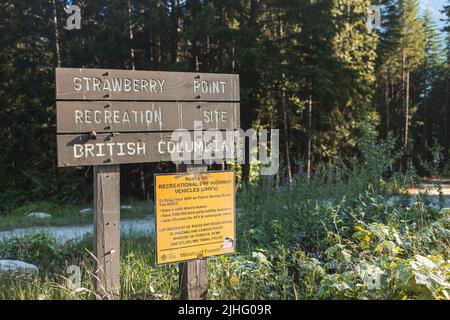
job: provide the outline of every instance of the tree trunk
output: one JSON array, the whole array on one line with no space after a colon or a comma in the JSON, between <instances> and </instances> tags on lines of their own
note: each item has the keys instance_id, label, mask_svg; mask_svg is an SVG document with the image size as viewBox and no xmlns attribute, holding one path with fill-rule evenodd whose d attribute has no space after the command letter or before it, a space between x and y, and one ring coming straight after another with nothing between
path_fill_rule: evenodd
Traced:
<instances>
[{"instance_id":1,"label":"tree trunk","mask_svg":"<svg viewBox=\"0 0 450 320\"><path fill-rule=\"evenodd\" d=\"M290 183L292 183L292 175L290 158L289 143L289 130L287 109L286 96L286 95L283 89L282 98L283 120L283 125L285 145L286 170L288 181Z\"/></svg>"},{"instance_id":2,"label":"tree trunk","mask_svg":"<svg viewBox=\"0 0 450 320\"><path fill-rule=\"evenodd\" d=\"M219 38L218 40L217 38L218 44L218 71L221 72L222 72L223 68L223 48L224 48L223 44L223 40ZM220 7L219 24L221 29L223 28L225 24L224 19L225 14L223 5L221 3Z\"/></svg>"},{"instance_id":3,"label":"tree trunk","mask_svg":"<svg viewBox=\"0 0 450 320\"><path fill-rule=\"evenodd\" d=\"M288 108L286 100L286 92L284 87L284 83L282 83L281 92L281 101L283 120L284 142L285 152L286 170L287 178L290 185L292 182L292 176L290 156L289 144L289 135L288 112ZM279 32L278 36L280 40L280 46L282 46L281 42L283 38L284 34L284 27L282 19L280 15L279 20ZM285 75L286 74L282 73L282 81L284 82Z\"/></svg>"},{"instance_id":4,"label":"tree trunk","mask_svg":"<svg viewBox=\"0 0 450 320\"><path fill-rule=\"evenodd\" d=\"M405 61L406 59L404 51L402 51L402 58L401 81L401 96L402 102L401 106L403 118L403 124L401 129L400 130L400 136L402 147L404 154L400 162L400 171L403 171L404 168L406 168L406 158L407 160L406 151L406 142L405 138L407 130L406 128L407 120L406 102L405 87L405 73L406 75L405 68Z\"/></svg>"},{"instance_id":5,"label":"tree trunk","mask_svg":"<svg viewBox=\"0 0 450 320\"><path fill-rule=\"evenodd\" d=\"M250 16L249 23L250 27L255 27L256 25L258 13L258 1L256 0L251 0L250 7Z\"/></svg>"},{"instance_id":6,"label":"tree trunk","mask_svg":"<svg viewBox=\"0 0 450 320\"><path fill-rule=\"evenodd\" d=\"M449 81L448 77L446 77L445 98L445 107L444 128L444 159L447 160L450 158L449 151L450 153L450 134L449 130L450 122L449 98Z\"/></svg>"},{"instance_id":7,"label":"tree trunk","mask_svg":"<svg viewBox=\"0 0 450 320\"><path fill-rule=\"evenodd\" d=\"M232 64L232 71L236 72L237 67L241 73L241 80L250 76L248 75L254 74L254 70L253 70L246 65L239 65L235 55L238 51L238 48L236 48L236 41L237 40L233 39ZM257 25L256 25L258 13L258 6L259 2L256 0L251 0L250 7L250 13L248 19L248 25L250 29L256 33ZM243 130L251 129L252 125L252 116L251 112L243 114L241 118L241 125ZM242 176L242 183L244 184L249 182L250 170L250 163L241 164ZM254 35L251 35L251 38L248 38L244 41L247 43L240 45L248 45L252 42L256 41ZM250 154L248 149L246 147L245 153L246 157L245 158L246 160L250 158ZM250 105L254 99L250 93L249 97Z\"/></svg>"},{"instance_id":8,"label":"tree trunk","mask_svg":"<svg viewBox=\"0 0 450 320\"><path fill-rule=\"evenodd\" d=\"M192 45L192 51L191 49L192 55L192 67L195 71L199 71L199 61L198 52L199 52L197 35L195 34L194 34L191 40L192 42L191 47ZM198 6L198 0L190 0L188 3L188 7L192 21L195 21L197 16Z\"/></svg>"},{"instance_id":9,"label":"tree trunk","mask_svg":"<svg viewBox=\"0 0 450 320\"><path fill-rule=\"evenodd\" d=\"M172 25L173 30L171 45L171 49L170 53L171 57L171 63L174 64L178 62L178 47L179 39L180 17L180 1L178 0L171 0L170 3L171 1L172 12L171 17L173 21L173 27Z\"/></svg>"},{"instance_id":10,"label":"tree trunk","mask_svg":"<svg viewBox=\"0 0 450 320\"><path fill-rule=\"evenodd\" d=\"M55 44L56 65L56 66L60 68L62 64L61 59L60 39L60 35L59 31L58 20L57 11L56 0L52 0L51 3L52 3L53 11L53 24L54 28Z\"/></svg>"},{"instance_id":11,"label":"tree trunk","mask_svg":"<svg viewBox=\"0 0 450 320\"><path fill-rule=\"evenodd\" d=\"M428 81L427 82L427 77L425 77L424 82L424 91L423 110L423 133L424 147L426 148L428 144L428 114L427 116L428 110L428 97L429 93L427 89L427 85Z\"/></svg>"},{"instance_id":12,"label":"tree trunk","mask_svg":"<svg viewBox=\"0 0 450 320\"><path fill-rule=\"evenodd\" d=\"M132 16L132 5L131 0L128 0L128 13L129 25L130 59L130 65L132 70L135 70L135 55L133 43L134 37L133 29ZM140 192L143 199L148 200L147 194L146 189L147 191L145 180L145 171L144 164L140 164L138 169L139 179Z\"/></svg>"},{"instance_id":13,"label":"tree trunk","mask_svg":"<svg viewBox=\"0 0 450 320\"><path fill-rule=\"evenodd\" d=\"M386 121L386 132L389 132L390 126L390 102L389 97L390 83L387 76L385 78L385 103Z\"/></svg>"},{"instance_id":14,"label":"tree trunk","mask_svg":"<svg viewBox=\"0 0 450 320\"><path fill-rule=\"evenodd\" d=\"M404 143L404 147L406 154L407 158L409 154L408 146L409 148L408 138L409 140L409 114L410 94L410 74L408 70L406 73L405 103L405 120Z\"/></svg>"},{"instance_id":15,"label":"tree trunk","mask_svg":"<svg viewBox=\"0 0 450 320\"><path fill-rule=\"evenodd\" d=\"M141 194L143 199L148 200L147 190L146 186L145 175L145 169L144 164L140 164L139 167L139 176L140 188Z\"/></svg>"},{"instance_id":16,"label":"tree trunk","mask_svg":"<svg viewBox=\"0 0 450 320\"><path fill-rule=\"evenodd\" d=\"M306 169L307 179L310 180L312 171L312 107L313 105L312 96L310 93L308 101L308 127L307 148L307 167Z\"/></svg>"},{"instance_id":17,"label":"tree trunk","mask_svg":"<svg viewBox=\"0 0 450 320\"><path fill-rule=\"evenodd\" d=\"M134 35L133 32L132 13L132 7L131 0L128 0L128 10L129 28L130 54L131 69L134 70L135 70L135 54L133 44Z\"/></svg>"}]
</instances>

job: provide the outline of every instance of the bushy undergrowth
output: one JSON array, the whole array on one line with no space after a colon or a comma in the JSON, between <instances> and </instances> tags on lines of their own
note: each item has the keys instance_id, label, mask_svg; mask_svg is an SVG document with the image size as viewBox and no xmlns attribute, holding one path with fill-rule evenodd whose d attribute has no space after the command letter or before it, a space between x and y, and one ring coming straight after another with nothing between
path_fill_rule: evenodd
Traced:
<instances>
[{"instance_id":1,"label":"bushy undergrowth","mask_svg":"<svg viewBox=\"0 0 450 320\"><path fill-rule=\"evenodd\" d=\"M450 212L427 208L421 205L405 206L401 203L387 204L386 198L368 190L354 199L345 197L337 200L305 199L299 196L307 186L299 184L295 187L277 190L273 197L263 197L255 190L247 190L241 195L238 216L238 254L209 260L209 299L329 299L344 298L373 299L396 299L419 298L448 299L450 291L450 266L449 262L450 246ZM91 239L86 239L79 244L58 245L50 238L43 235L35 235L27 238L11 240L0 245L0 255L5 258L22 260L39 265L42 275L31 283L16 281L0 292L0 298L91 298L92 259L87 250L91 250ZM178 282L177 265L157 267L154 262L154 239L130 237L122 241L121 271L122 275L122 297L128 299L176 299ZM82 284L87 290L72 291L65 287L66 267L73 264L81 266L84 275Z\"/></svg>"},{"instance_id":2,"label":"bushy undergrowth","mask_svg":"<svg viewBox=\"0 0 450 320\"><path fill-rule=\"evenodd\" d=\"M245 187L238 195L237 226L237 254L208 260L209 299L450 299L450 211L428 205L429 199L426 194L419 195L414 204L400 194L416 179L410 170L406 175L394 172L392 159L396 158L391 144L368 141L362 162L323 168L310 180L299 176L292 185L264 191L258 184ZM37 264L41 269L40 276L31 282L15 280L3 282L0 292L0 298L24 299L77 299L92 298L92 258L87 250L92 248L91 239L84 239L81 243L60 246L45 236L40 235L25 239L0 243L0 257L14 258ZM178 269L176 265L157 267L154 261L154 238L130 237L121 241L121 298L126 299L175 299L178 294ZM65 268L72 264L81 266L83 276L80 289L67 289Z\"/></svg>"}]
</instances>

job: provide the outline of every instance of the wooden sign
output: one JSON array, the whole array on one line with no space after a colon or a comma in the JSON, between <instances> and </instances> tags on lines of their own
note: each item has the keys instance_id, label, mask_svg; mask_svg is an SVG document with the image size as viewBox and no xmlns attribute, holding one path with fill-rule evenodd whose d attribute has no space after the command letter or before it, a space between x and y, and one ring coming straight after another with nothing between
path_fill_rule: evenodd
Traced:
<instances>
[{"instance_id":1,"label":"wooden sign","mask_svg":"<svg viewBox=\"0 0 450 320\"><path fill-rule=\"evenodd\" d=\"M96 134L95 139L89 134L62 134L57 136L58 162L58 167L97 165L106 165L132 163L171 161L174 159L173 154L179 157L186 156L185 160L195 160L193 159L207 160L216 159L220 155L220 159L231 160L231 157L227 157L227 150L234 147L234 145L225 140L211 140L207 141L201 140L196 143L191 132L185 132L191 136L190 141L173 141L171 132L152 132L150 133L108 133Z\"/></svg>"},{"instance_id":2,"label":"wooden sign","mask_svg":"<svg viewBox=\"0 0 450 320\"><path fill-rule=\"evenodd\" d=\"M231 253L235 252L236 241L235 228L235 177L232 171L167 174L155 174L155 202L157 250L156 259L158 264L164 264L197 259Z\"/></svg>"},{"instance_id":3,"label":"wooden sign","mask_svg":"<svg viewBox=\"0 0 450 320\"><path fill-rule=\"evenodd\" d=\"M239 79L238 75L199 73L91 69L57 68L56 73L57 122L57 138L58 166L111 165L129 163L171 161L171 153L178 151L172 147L180 145L171 140L169 132L177 129L196 130L216 129L221 130L233 130L240 127L239 89ZM210 159L206 153L204 159Z\"/></svg>"},{"instance_id":4,"label":"wooden sign","mask_svg":"<svg viewBox=\"0 0 450 320\"><path fill-rule=\"evenodd\" d=\"M57 101L57 133L87 133L94 131L98 133L105 132L137 132L170 131L177 129L195 130L194 121L200 121L203 130L212 129L218 129L222 130L239 128L240 114L239 103L227 102L146 102L112 101L108 102L96 101Z\"/></svg>"},{"instance_id":5,"label":"wooden sign","mask_svg":"<svg viewBox=\"0 0 450 320\"><path fill-rule=\"evenodd\" d=\"M189 132L212 129L225 130L240 128L239 91L239 76L229 74L92 69L56 68L56 78L58 167L94 165L94 209L95 213L94 244L94 286L97 297L101 299L117 299L120 295L120 168L117 164L185 160L227 160L234 141L222 140L218 137L200 138L194 136ZM204 299L207 291L207 265L205 257L234 252L235 248L235 181L233 172L206 173L207 165L187 165L188 174L160 175L155 176L157 224L157 262L162 264L178 261L188 261L180 263L180 297L184 299ZM184 133L192 135L187 140L173 139L173 132L177 129L185 129Z\"/></svg>"},{"instance_id":6,"label":"wooden sign","mask_svg":"<svg viewBox=\"0 0 450 320\"><path fill-rule=\"evenodd\" d=\"M149 71L94 69L56 68L56 99L61 100L130 100L163 101L239 101L239 79L238 75L226 74Z\"/></svg>"}]
</instances>

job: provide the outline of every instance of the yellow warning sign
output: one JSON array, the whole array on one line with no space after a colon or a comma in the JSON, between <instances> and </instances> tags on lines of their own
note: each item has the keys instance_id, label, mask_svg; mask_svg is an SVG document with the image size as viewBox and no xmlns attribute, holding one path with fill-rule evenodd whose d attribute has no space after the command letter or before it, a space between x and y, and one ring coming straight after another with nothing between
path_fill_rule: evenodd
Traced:
<instances>
[{"instance_id":1,"label":"yellow warning sign","mask_svg":"<svg viewBox=\"0 0 450 320\"><path fill-rule=\"evenodd\" d=\"M235 252L235 177L233 171L220 171L218 172L184 173L176 174L160 174L155 176L156 235L157 247L156 259L158 264L163 264L183 261L231 253Z\"/></svg>"}]
</instances>

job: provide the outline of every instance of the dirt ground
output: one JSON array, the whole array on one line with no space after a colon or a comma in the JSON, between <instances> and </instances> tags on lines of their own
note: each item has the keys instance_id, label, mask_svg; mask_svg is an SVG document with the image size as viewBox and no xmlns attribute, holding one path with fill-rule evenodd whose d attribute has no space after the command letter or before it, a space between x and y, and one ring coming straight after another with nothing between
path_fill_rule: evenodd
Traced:
<instances>
[{"instance_id":1,"label":"dirt ground","mask_svg":"<svg viewBox=\"0 0 450 320\"><path fill-rule=\"evenodd\" d=\"M436 184L440 184L441 186L441 192L445 195L450 195L450 178L438 178L436 179L431 179L423 180L422 184L419 185L408 190L408 193L412 195L417 195L421 190L422 192L426 191L431 195L439 195L439 190L436 186Z\"/></svg>"}]
</instances>

